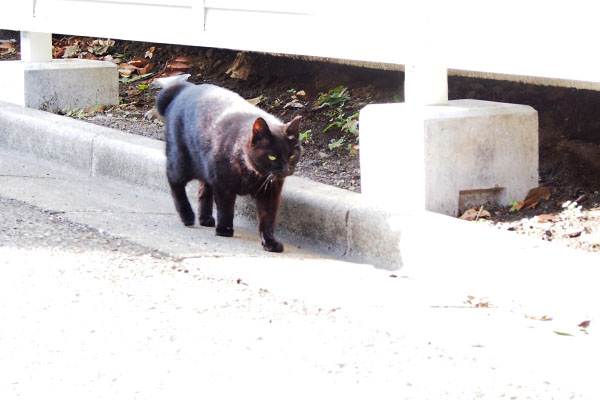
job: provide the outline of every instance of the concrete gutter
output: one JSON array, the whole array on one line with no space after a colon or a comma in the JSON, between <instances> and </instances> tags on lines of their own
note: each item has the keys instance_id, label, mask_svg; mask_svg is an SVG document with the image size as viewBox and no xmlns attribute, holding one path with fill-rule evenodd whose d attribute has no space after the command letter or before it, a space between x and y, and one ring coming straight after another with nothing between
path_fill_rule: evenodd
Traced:
<instances>
[{"instance_id":1,"label":"concrete gutter","mask_svg":"<svg viewBox=\"0 0 600 400\"><path fill-rule=\"evenodd\" d=\"M308 241L310 245L326 250L354 261L367 262L378 267L395 270L401 267L420 268L423 273L436 273L442 278L447 272L445 266L452 263L455 272L458 265L477 271L483 260L492 261L502 268L508 263L515 264L514 258L522 256L505 251L525 252L540 264L545 259L554 264L573 259L575 253L584 258L582 265L597 265L597 259L569 250L560 250L561 256L538 241L533 242L522 236L495 230L434 213L394 213L365 202L361 195L299 177L292 176L285 181L278 231ZM0 147L77 169L95 177L110 178L151 189L167 192L168 188L165 173L165 159L163 142L45 112L0 102ZM255 220L255 202L249 196L238 198L237 213L241 217ZM545 250L535 252L540 247Z\"/></svg>"}]
</instances>

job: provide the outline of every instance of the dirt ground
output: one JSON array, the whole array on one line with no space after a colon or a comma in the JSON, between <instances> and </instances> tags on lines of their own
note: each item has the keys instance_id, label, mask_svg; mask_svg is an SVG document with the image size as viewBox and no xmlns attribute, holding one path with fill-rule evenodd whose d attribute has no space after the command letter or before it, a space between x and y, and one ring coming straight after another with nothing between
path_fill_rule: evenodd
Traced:
<instances>
[{"instance_id":1,"label":"dirt ground","mask_svg":"<svg viewBox=\"0 0 600 400\"><path fill-rule=\"evenodd\" d=\"M193 47L122 41L100 41L87 38L69 38L54 36L54 50L57 57L69 56L112 60L120 65L121 77L120 91L121 105L114 107L96 107L85 110L63 110L65 115L136 134L163 140L163 125L152 110L158 90L149 86L154 78L189 73L191 83L210 82L233 90L262 108L286 121L297 115L302 115L301 136L304 152L296 173L307 178L360 193L359 134L357 112L367 104L403 101L403 76L401 72L385 71L261 54ZM469 98L530 105L539 112L540 186L548 188L549 198L542 198L535 207L515 211L515 204L505 207L487 204L480 210L490 212L489 218L481 211L475 223L482 223L590 251L600 252L600 118L600 92L530 85L521 83L457 77L449 77L449 95L450 99ZM0 43L0 60L18 58L18 42L13 52L5 41ZM11 40L10 33L0 32L0 39ZM402 184L391 179L389 184Z\"/></svg>"}]
</instances>

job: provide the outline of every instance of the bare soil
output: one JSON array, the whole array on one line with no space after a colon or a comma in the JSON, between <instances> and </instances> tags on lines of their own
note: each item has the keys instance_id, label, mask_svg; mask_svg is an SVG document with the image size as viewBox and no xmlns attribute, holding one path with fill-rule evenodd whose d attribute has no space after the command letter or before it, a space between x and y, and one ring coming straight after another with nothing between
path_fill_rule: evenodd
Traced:
<instances>
[{"instance_id":1,"label":"bare soil","mask_svg":"<svg viewBox=\"0 0 600 400\"><path fill-rule=\"evenodd\" d=\"M154 62L149 79L120 84L121 105L115 107L80 110L64 110L65 114L97 124L157 139L164 140L162 123L152 111L158 90L147 86L155 77L173 74L176 63L185 64L177 71L191 74L189 81L196 83L209 82L231 89L247 99L254 99L258 106L286 121L297 115L302 115L303 155L296 174L324 183L360 192L360 175L358 134L352 131L354 116L365 104L403 101L403 76L401 72L377 70L330 63L246 52L242 57L236 51L135 42L116 41L106 54L120 57L124 63L141 57ZM492 216L478 222L590 251L600 252L600 117L600 92L532 85L522 83L458 77L449 77L449 95L451 99L468 98L530 105L539 112L540 185L549 188L549 200L542 199L537 206L516 211L510 206L482 205ZM82 39L55 36L56 49ZM340 95L340 87L346 88L340 97L343 101L331 106L322 104ZM0 49L0 60L18 58L18 51L8 54ZM403 184L390 176L390 185ZM75 53L79 57L91 57L84 52Z\"/></svg>"}]
</instances>

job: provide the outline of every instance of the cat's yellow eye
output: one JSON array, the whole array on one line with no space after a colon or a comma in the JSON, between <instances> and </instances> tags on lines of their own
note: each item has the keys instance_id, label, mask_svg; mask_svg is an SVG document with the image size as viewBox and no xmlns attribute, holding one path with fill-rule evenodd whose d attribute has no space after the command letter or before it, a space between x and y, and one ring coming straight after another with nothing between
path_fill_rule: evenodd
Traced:
<instances>
[{"instance_id":1,"label":"cat's yellow eye","mask_svg":"<svg viewBox=\"0 0 600 400\"><path fill-rule=\"evenodd\" d=\"M297 156L293 154L288 158L291 160L292 160Z\"/></svg>"},{"instance_id":2,"label":"cat's yellow eye","mask_svg":"<svg viewBox=\"0 0 600 400\"><path fill-rule=\"evenodd\" d=\"M273 155L270 155L268 156L269 160L274 161L277 159L277 156Z\"/></svg>"}]
</instances>

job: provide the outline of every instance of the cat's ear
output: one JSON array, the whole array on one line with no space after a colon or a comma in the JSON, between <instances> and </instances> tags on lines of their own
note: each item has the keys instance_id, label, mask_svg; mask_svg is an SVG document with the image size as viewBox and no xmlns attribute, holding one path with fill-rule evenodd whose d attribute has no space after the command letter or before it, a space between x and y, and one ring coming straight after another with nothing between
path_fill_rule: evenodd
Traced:
<instances>
[{"instance_id":1,"label":"cat's ear","mask_svg":"<svg viewBox=\"0 0 600 400\"><path fill-rule=\"evenodd\" d=\"M296 116L294 119L287 124L285 129L286 135L289 139L298 139L299 133L299 125L301 120L301 116Z\"/></svg>"},{"instance_id":2,"label":"cat's ear","mask_svg":"<svg viewBox=\"0 0 600 400\"><path fill-rule=\"evenodd\" d=\"M253 128L251 142L254 145L263 140L269 140L270 136L271 136L271 132L266 122L263 118L259 117L254 123Z\"/></svg>"}]
</instances>

